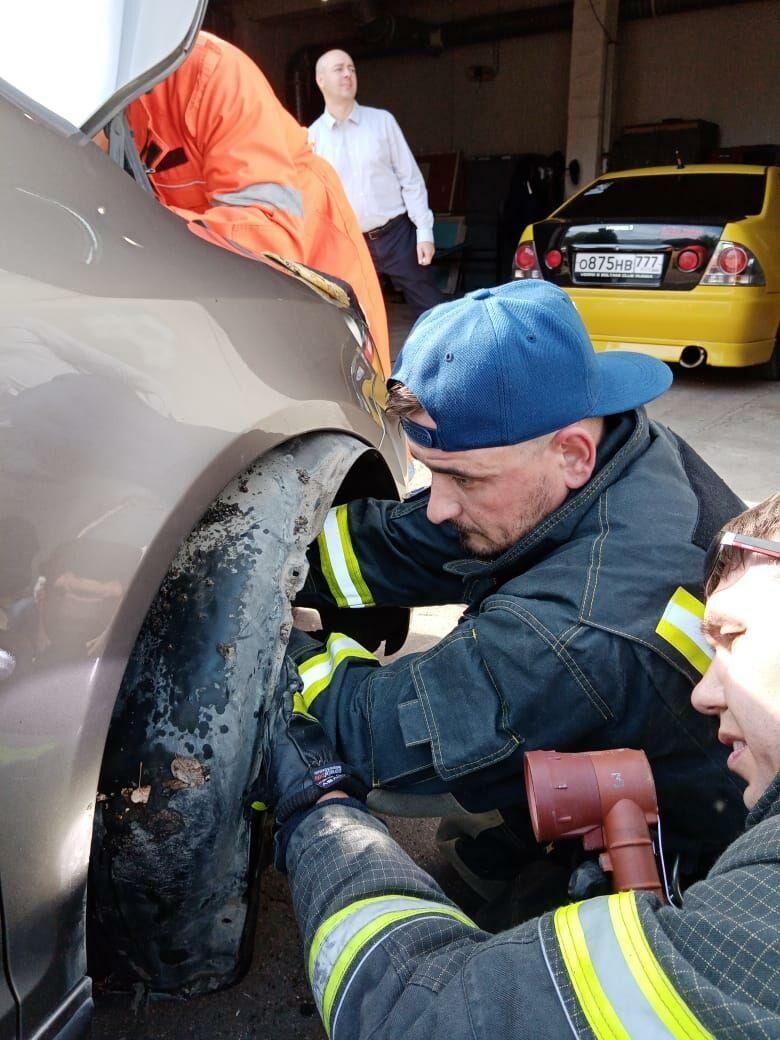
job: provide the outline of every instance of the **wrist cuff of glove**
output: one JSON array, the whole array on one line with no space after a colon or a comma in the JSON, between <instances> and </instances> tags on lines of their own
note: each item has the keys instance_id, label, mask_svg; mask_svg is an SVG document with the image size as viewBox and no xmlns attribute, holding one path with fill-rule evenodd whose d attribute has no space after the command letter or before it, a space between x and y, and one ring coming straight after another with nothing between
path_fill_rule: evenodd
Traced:
<instances>
[{"instance_id":1,"label":"wrist cuff of glove","mask_svg":"<svg viewBox=\"0 0 780 1040\"><path fill-rule=\"evenodd\" d=\"M277 805L275 816L277 824L282 825L296 813L313 805L328 791L342 791L352 797L365 802L369 788L350 771L346 771L339 763L313 770L309 782L292 792Z\"/></svg>"}]
</instances>

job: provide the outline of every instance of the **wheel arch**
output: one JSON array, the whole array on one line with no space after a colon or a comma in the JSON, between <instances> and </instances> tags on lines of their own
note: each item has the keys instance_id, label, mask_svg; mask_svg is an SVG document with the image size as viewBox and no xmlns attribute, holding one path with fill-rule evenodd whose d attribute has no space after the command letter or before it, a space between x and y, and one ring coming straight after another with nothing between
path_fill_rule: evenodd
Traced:
<instances>
[{"instance_id":1,"label":"wheel arch","mask_svg":"<svg viewBox=\"0 0 780 1040\"><path fill-rule=\"evenodd\" d=\"M246 791L258 764L259 732L250 732L261 702L254 693L271 688L280 667L290 623L290 602L305 577L305 552L331 505L361 495L396 497L396 486L388 465L376 449L343 433L318 433L284 442L252 463L223 489L179 548L147 610L126 669L105 740L94 834L90 893L92 937L108 928L112 939L99 955L111 957L120 982L144 981L156 991L198 993L226 986L240 976L251 950L254 878L261 852L258 823L237 796Z\"/></svg>"}]
</instances>

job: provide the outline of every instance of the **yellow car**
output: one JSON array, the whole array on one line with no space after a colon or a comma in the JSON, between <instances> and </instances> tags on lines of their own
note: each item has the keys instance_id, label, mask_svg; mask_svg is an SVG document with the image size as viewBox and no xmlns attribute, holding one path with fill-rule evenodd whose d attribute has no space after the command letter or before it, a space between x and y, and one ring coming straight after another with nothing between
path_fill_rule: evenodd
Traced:
<instances>
[{"instance_id":1,"label":"yellow car","mask_svg":"<svg viewBox=\"0 0 780 1040\"><path fill-rule=\"evenodd\" d=\"M635 350L690 368L706 364L727 367L756 366L764 378L780 379L780 167L723 164L639 169L604 174L562 205L549 218L526 228L513 259L515 278L544 278L564 288L575 302L598 350Z\"/></svg>"}]
</instances>

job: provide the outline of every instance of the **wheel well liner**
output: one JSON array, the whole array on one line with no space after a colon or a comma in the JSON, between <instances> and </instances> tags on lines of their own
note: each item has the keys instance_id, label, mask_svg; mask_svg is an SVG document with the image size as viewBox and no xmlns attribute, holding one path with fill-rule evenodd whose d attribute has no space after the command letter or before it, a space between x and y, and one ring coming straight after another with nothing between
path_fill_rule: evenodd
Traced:
<instances>
[{"instance_id":1,"label":"wheel well liner","mask_svg":"<svg viewBox=\"0 0 780 1040\"><path fill-rule=\"evenodd\" d=\"M188 994L218 989L236 980L249 962L254 917L253 882L261 856L262 822L249 806L248 792L257 774L260 752L260 718L265 692L274 688L292 622L290 604L306 576L306 547L319 531L332 502L369 494L395 497L395 485L381 454L355 439L326 432L296 439L272 450L227 485L180 548L147 615L125 672L110 727L100 778L89 887L90 949L94 970L120 984L142 981L155 991Z\"/></svg>"}]
</instances>

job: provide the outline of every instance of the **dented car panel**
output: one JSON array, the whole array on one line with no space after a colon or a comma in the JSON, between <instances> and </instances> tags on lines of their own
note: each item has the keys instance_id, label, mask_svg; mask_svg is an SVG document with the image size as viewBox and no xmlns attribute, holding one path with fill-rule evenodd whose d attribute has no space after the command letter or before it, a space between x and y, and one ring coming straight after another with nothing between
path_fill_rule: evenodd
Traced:
<instances>
[{"instance_id":1,"label":"dented car panel","mask_svg":"<svg viewBox=\"0 0 780 1040\"><path fill-rule=\"evenodd\" d=\"M378 403L383 389L364 342L365 328L359 316L326 300L303 280L204 243L148 195L90 141L0 88L0 135L5 149L0 184L0 648L11 663L0 674L0 863L8 974L16 997L20 1037L34 1036L81 983L85 974L84 902L98 774L118 690L139 629L178 548L227 484L278 445L316 431L336 431L378 450L376 468L402 482L406 453L395 431L386 429Z\"/></svg>"}]
</instances>

